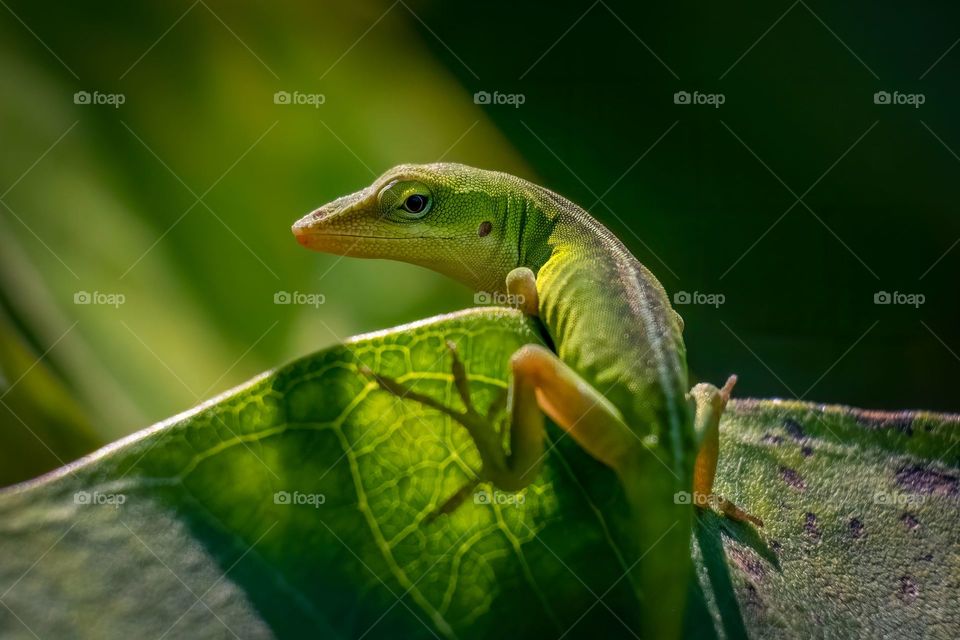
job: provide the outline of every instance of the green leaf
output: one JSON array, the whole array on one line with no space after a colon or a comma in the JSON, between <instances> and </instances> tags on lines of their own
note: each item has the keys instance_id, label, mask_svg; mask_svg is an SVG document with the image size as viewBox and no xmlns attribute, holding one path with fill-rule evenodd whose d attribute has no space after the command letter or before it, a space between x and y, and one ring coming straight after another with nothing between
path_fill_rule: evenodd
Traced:
<instances>
[{"instance_id":1,"label":"green leaf","mask_svg":"<svg viewBox=\"0 0 960 640\"><path fill-rule=\"evenodd\" d=\"M751 635L774 636L784 633L807 636L811 629L829 629L841 636L960 637L960 612L956 605L960 574L960 416L917 412L886 413L779 400L742 400L732 404L722 425L722 446L716 491L735 500L763 519L762 541L743 528L709 517L707 525L714 533L721 529L740 607Z\"/></svg>"},{"instance_id":2,"label":"green leaf","mask_svg":"<svg viewBox=\"0 0 960 640\"><path fill-rule=\"evenodd\" d=\"M0 633L13 637L228 637L314 636L329 637L560 637L628 636L636 630L638 606L625 569L634 561L626 540L624 503L614 476L551 426L551 450L538 480L517 497L493 493L489 504L470 500L452 514L429 524L423 519L470 479L479 459L464 430L431 410L382 392L357 369L363 365L457 405L445 339L459 344L476 402L483 409L505 385L508 357L519 345L540 340L536 325L510 311L486 309L459 313L356 339L262 375L239 389L118 443L53 474L0 493ZM956 417L904 414L896 419L798 403L741 401L732 405L724 423L719 491L767 521L760 533L705 513L699 517L695 548L699 579L692 582L688 634L806 633L818 620L852 632L956 633L957 621L948 617L958 578Z\"/></svg>"},{"instance_id":3,"label":"green leaf","mask_svg":"<svg viewBox=\"0 0 960 640\"><path fill-rule=\"evenodd\" d=\"M59 637L83 630L92 637L118 636L137 637L229 635L224 623L241 637L311 631L342 637L484 636L494 624L505 632L557 636L577 621L601 594L625 574L626 566L601 514L617 494L612 475L568 442L561 443L537 482L518 497L497 495L492 504L467 504L450 516L426 526L422 519L473 477L479 458L463 429L413 403L396 400L357 371L360 364L455 402L446 339L456 341L468 368L477 405L484 408L504 386L508 357L522 344L540 339L534 329L512 311L491 310L463 313L359 339L290 364L196 410L146 430L53 475L0 497L4 597L0 629ZM629 580L619 580L604 602L628 622L633 604ZM605 606L592 607L579 625L625 630Z\"/></svg>"}]
</instances>

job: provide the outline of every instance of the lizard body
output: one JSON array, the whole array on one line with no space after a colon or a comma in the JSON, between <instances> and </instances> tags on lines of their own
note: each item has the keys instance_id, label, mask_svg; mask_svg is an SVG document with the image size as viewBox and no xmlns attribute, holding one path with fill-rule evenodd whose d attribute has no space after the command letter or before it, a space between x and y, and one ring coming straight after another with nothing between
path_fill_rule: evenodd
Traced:
<instances>
[{"instance_id":1,"label":"lizard body","mask_svg":"<svg viewBox=\"0 0 960 640\"><path fill-rule=\"evenodd\" d=\"M512 384L506 412L510 431L510 452L504 452L498 431L472 407L462 366L454 353L454 373L466 410L458 412L385 378L376 377L384 389L443 411L465 426L476 443L483 463L482 478L505 490L518 490L532 482L543 455L543 414L548 415L594 457L611 467L619 477L630 507L637 552L645 557L633 579L643 607L641 626L650 637L676 637L686 592L690 557L691 508L675 499L684 492L711 492L717 456L717 428L734 378L722 390L699 384L689 394L681 320L673 310L661 284L614 235L579 206L545 188L507 174L453 164L395 166L367 188L327 204L298 221L292 228L299 242L308 248L342 255L400 260L431 268L463 282L475 290L514 296L527 313L540 317L556 352L529 344L511 358ZM743 519L750 518L730 504L727 514Z\"/></svg>"}]
</instances>

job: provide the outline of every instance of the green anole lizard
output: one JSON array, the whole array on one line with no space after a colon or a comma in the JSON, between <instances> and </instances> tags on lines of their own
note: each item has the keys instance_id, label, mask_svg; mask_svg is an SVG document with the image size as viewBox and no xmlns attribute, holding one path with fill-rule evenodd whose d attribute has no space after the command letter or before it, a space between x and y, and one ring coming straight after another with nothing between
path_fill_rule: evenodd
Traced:
<instances>
[{"instance_id":1,"label":"green anole lizard","mask_svg":"<svg viewBox=\"0 0 960 640\"><path fill-rule=\"evenodd\" d=\"M395 166L365 189L338 199L306 215L292 227L298 242L311 249L348 256L398 260L423 266L453 277L478 291L510 295L526 313L540 318L556 349L526 344L510 358L511 379L502 428L509 429L509 451L504 451L494 415L483 416L473 408L463 366L452 347L454 379L466 410L451 409L390 379L372 374L385 390L443 411L467 429L478 449L483 466L478 477L505 491L517 491L531 483L544 454L544 413L594 457L611 468L619 477L632 512L638 552L644 555L635 580L640 597L646 600L642 625L651 637L676 637L688 582L677 578L690 563L691 508L677 495L693 496L693 504L713 503L730 517L761 523L729 502L711 494L718 456L719 420L736 379L732 376L721 390L703 383L688 391L682 319L672 308L661 284L613 234L581 208L553 192L517 177L456 164ZM453 509L467 493L459 492L441 511Z\"/></svg>"}]
</instances>

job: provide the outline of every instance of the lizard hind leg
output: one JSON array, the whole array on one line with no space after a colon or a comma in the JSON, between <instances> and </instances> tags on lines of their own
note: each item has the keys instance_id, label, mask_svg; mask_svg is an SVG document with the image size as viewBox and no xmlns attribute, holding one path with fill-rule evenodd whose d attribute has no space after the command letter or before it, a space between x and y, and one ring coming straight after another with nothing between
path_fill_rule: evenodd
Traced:
<instances>
[{"instance_id":1,"label":"lizard hind leg","mask_svg":"<svg viewBox=\"0 0 960 640\"><path fill-rule=\"evenodd\" d=\"M695 430L698 442L698 450L694 470L693 493L693 503L700 507L715 505L725 516L738 521L750 522L762 528L762 520L744 511L732 502L713 493L713 487L719 455L719 422L737 380L736 376L730 376L724 386L720 389L705 383L698 384L691 390L690 395L695 403Z\"/></svg>"}]
</instances>

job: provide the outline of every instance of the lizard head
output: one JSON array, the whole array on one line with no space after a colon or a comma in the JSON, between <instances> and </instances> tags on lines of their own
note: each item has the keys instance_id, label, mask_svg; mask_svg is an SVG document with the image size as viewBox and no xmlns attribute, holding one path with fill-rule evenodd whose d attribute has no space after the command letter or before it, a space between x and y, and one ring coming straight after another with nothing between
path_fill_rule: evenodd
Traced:
<instances>
[{"instance_id":1,"label":"lizard head","mask_svg":"<svg viewBox=\"0 0 960 640\"><path fill-rule=\"evenodd\" d=\"M335 200L308 214L294 224L292 230L300 244L313 250L348 256L397 260L424 266L456 279L477 290L502 292L507 273L518 265L518 223L511 224L510 211L518 209L518 185L524 181L509 175L456 164L441 163L422 165L401 165L389 170L366 188Z\"/></svg>"}]
</instances>

